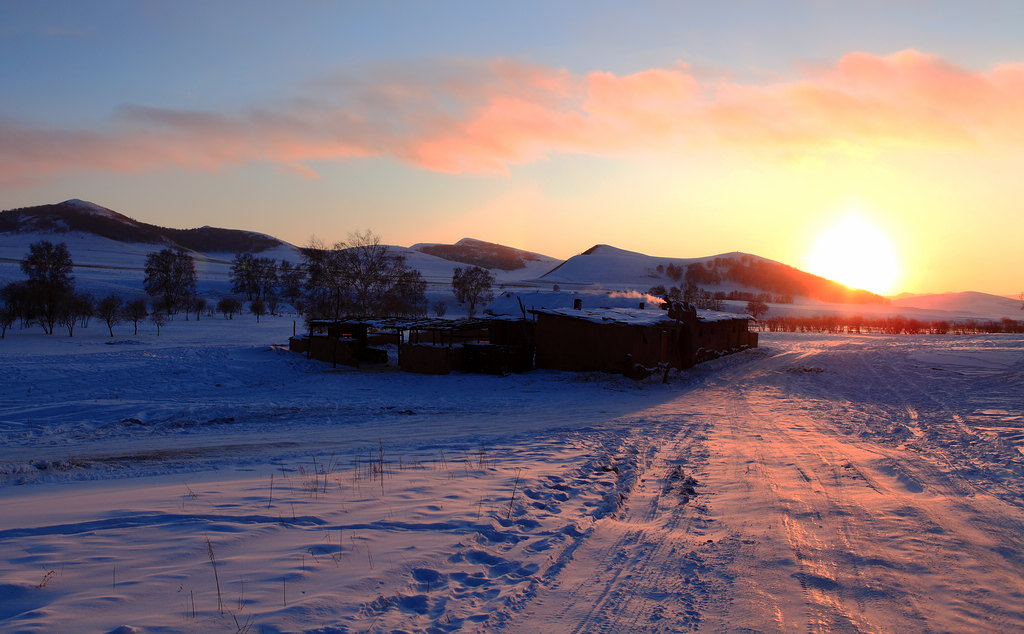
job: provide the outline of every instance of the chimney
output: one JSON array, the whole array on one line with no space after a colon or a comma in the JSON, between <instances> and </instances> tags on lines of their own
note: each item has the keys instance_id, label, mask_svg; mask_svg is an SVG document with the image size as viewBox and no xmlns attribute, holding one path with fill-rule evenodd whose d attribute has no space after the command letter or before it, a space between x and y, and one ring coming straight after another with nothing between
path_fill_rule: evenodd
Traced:
<instances>
[{"instance_id":1,"label":"chimney","mask_svg":"<svg viewBox=\"0 0 1024 634\"><path fill-rule=\"evenodd\" d=\"M574 299L573 308L576 310L581 310L582 306L582 299L580 298L576 298Z\"/></svg>"},{"instance_id":2,"label":"chimney","mask_svg":"<svg viewBox=\"0 0 1024 634\"><path fill-rule=\"evenodd\" d=\"M640 310L644 310L645 308L645 302L640 302L638 307L639 307Z\"/></svg>"}]
</instances>

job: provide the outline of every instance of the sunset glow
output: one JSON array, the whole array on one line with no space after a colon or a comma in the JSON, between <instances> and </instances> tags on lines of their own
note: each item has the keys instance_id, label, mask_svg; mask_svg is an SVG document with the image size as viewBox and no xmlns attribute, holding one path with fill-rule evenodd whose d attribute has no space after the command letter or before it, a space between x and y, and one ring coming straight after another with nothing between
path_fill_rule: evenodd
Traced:
<instances>
[{"instance_id":1,"label":"sunset glow","mask_svg":"<svg viewBox=\"0 0 1024 634\"><path fill-rule=\"evenodd\" d=\"M882 294L890 291L899 274L899 266L895 250L885 234L858 216L851 215L827 230L818 238L808 258L809 272L837 281L853 288L863 289Z\"/></svg>"},{"instance_id":2,"label":"sunset glow","mask_svg":"<svg viewBox=\"0 0 1024 634\"><path fill-rule=\"evenodd\" d=\"M5 99L0 108L0 210L84 198L146 222L181 228L210 225L264 232L299 245L315 234L331 241L369 224L388 244L451 243L468 236L565 259L600 242L660 257L701 257L740 250L802 268L819 236L798 233L851 196L880 211L874 224L913 232L913 242L899 245L899 273L884 242L867 235L829 247L813 257L818 272L868 289L925 292L968 290L1017 294L1024 262L1018 180L1024 164L1024 39L1018 37L1024 6L1011 3L934 3L925 29L917 12L900 6L789 1L691 9L687 3L655 3L638 8L608 4L490 3L470 10L460 3L403 3L400 11L372 4L317 3L302 10L225 0L212 6L195 3L13 3L0 30L0 56L25 62L2 65Z\"/></svg>"},{"instance_id":3,"label":"sunset glow","mask_svg":"<svg viewBox=\"0 0 1024 634\"><path fill-rule=\"evenodd\" d=\"M624 632L1024 632L1024 0L639 0L214 0L0 0L0 556L0 632Z\"/></svg>"}]
</instances>

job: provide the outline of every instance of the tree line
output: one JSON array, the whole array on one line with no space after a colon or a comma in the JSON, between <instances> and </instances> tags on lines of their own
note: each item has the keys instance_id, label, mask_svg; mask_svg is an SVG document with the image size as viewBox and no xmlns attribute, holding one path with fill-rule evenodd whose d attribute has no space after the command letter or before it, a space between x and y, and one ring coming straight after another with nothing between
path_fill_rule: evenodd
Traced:
<instances>
[{"instance_id":1,"label":"tree line","mask_svg":"<svg viewBox=\"0 0 1024 634\"><path fill-rule=\"evenodd\" d=\"M376 234L368 231L353 234L329 248L314 239L300 251L302 261L297 264L239 252L231 263L229 274L231 292L245 298L258 321L262 315L277 313L283 301L309 319L338 319L347 317L422 316L427 313L426 284L419 271L407 265L403 256L392 253ZM243 300L233 297L221 298L214 307L196 291L197 277L194 258L182 249L165 249L146 255L143 286L148 298L125 299L115 294L96 300L92 295L75 291L72 260L66 245L44 241L32 244L20 267L28 279L6 285L0 291L0 338L17 320L23 329L38 323L48 335L62 325L72 337L76 326L86 327L95 316L105 323L112 337L114 325L130 321L137 335L138 323L148 317L160 330L167 320L183 312L187 321L192 313L198 319L203 310L215 311L230 319L243 310ZM471 316L479 306L492 300L493 273L481 267L455 268L451 289L458 302L467 304ZM445 313L445 303L439 300L432 309L439 317Z\"/></svg>"},{"instance_id":2,"label":"tree line","mask_svg":"<svg viewBox=\"0 0 1024 634\"><path fill-rule=\"evenodd\" d=\"M676 282L681 282L682 290L704 286L717 286L728 281L743 286L762 289L772 296L775 303L791 303L793 296L806 296L824 301L844 303L886 303L886 298L868 291L850 288L838 283L783 264L767 261L746 254L738 257L718 257L702 263L692 263L684 267L673 263L657 265L656 270L659 275L664 275ZM726 297L716 292L711 299L755 299L751 297ZM789 297L789 302L779 301Z\"/></svg>"},{"instance_id":3,"label":"tree line","mask_svg":"<svg viewBox=\"0 0 1024 634\"><path fill-rule=\"evenodd\" d=\"M657 285L646 291L650 295L661 298L670 303L683 302L693 305L696 309L722 311L724 307L724 294L720 295L693 285L688 285L683 289L673 286L667 289L662 285Z\"/></svg>"},{"instance_id":4,"label":"tree line","mask_svg":"<svg viewBox=\"0 0 1024 634\"><path fill-rule=\"evenodd\" d=\"M77 327L88 327L94 318L104 322L111 337L115 325L129 322L137 336L139 322L148 319L156 325L158 334L167 320L183 312L187 321L192 313L198 321L203 311L212 309L207 300L196 292L197 277L193 258L182 249L164 249L147 255L143 287L150 300L140 297L127 299L113 293L97 300L91 293L76 291L72 259L65 243L53 244L46 240L29 245L29 251L19 266L28 279L10 283L0 288L0 339L17 322L22 329L38 324L46 334L53 334L58 327L65 328L71 337ZM229 319L242 311L242 302L229 296L218 301L215 309ZM261 307L255 306L250 309L259 319Z\"/></svg>"},{"instance_id":5,"label":"tree line","mask_svg":"<svg viewBox=\"0 0 1024 634\"><path fill-rule=\"evenodd\" d=\"M427 314L426 283L419 271L406 263L404 256L394 253L371 231L351 233L347 239L328 247L314 238L301 251L303 263L278 274L289 278L283 285L288 291L291 304L309 319L326 319L388 317L422 317ZM494 275L480 266L455 267L451 287L457 301L467 305L471 317L477 307L493 300ZM253 271L253 280L249 288L258 293L260 274L256 271L266 271L270 265L260 266L258 262L241 268ZM439 318L447 311L443 301L438 301L431 307Z\"/></svg>"},{"instance_id":6,"label":"tree line","mask_svg":"<svg viewBox=\"0 0 1024 634\"><path fill-rule=\"evenodd\" d=\"M899 335L950 334L962 335L971 334L1024 333L1024 322L1005 318L998 320L921 320L899 316L868 318L861 316L818 315L802 317L791 316L779 317L770 317L757 321L761 328L771 332L805 332L843 334L895 334Z\"/></svg>"}]
</instances>

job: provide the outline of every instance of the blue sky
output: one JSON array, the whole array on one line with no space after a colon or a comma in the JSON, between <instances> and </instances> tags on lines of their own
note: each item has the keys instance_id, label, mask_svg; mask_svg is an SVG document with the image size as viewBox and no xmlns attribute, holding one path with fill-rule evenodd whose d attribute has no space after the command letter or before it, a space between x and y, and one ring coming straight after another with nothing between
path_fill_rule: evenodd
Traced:
<instances>
[{"instance_id":1,"label":"blue sky","mask_svg":"<svg viewBox=\"0 0 1024 634\"><path fill-rule=\"evenodd\" d=\"M395 244L477 237L567 258L599 241L656 255L692 257L741 249L802 267L816 237L854 209L890 237L905 256L901 290L983 290L1012 293L1020 281L982 279L985 269L1024 269L1019 256L994 256L1013 247L1002 235L978 235L952 257L984 260L982 269L939 275L946 233L919 230L919 200L945 225L962 221L963 203L984 200L983 225L1022 215L1010 195L1021 156L1019 121L1006 112L1018 97L1013 71L1024 61L1024 3L651 2L647 3L561 2L474 3L466 2L3 2L0 24L0 169L0 209L83 197L148 222L183 227L207 224L259 230L300 244L314 233L329 242L366 227ZM801 94L823 87L862 108L852 120L817 101L810 113ZM984 103L958 104L956 96L977 83L992 88ZM871 121L875 100L884 99L885 121ZM804 138L806 121L819 121L811 148ZM954 185L949 174L971 174L971 182ZM898 92L920 79L920 92ZM941 90L927 83L941 74Z\"/></svg>"},{"instance_id":2,"label":"blue sky","mask_svg":"<svg viewBox=\"0 0 1024 634\"><path fill-rule=\"evenodd\" d=\"M981 68L1023 56L1024 3L1010 2L800 2L658 2L626 4L615 2L295 2L108 2L4 2L0 41L4 90L3 114L25 122L102 124L123 104L202 109L241 108L300 94L309 83L349 74L362 75L381 65L398 65L448 59L491 59L504 57L585 72L601 70L622 74L684 61L698 69L740 77L790 76L803 65L828 64L853 49L883 54L909 48L947 56L964 65Z\"/></svg>"}]
</instances>

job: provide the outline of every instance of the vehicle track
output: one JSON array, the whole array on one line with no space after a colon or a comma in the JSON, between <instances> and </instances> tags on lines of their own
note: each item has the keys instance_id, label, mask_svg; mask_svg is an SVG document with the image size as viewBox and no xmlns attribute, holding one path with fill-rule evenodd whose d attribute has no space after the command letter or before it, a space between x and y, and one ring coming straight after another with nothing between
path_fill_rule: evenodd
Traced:
<instances>
[{"instance_id":1,"label":"vehicle track","mask_svg":"<svg viewBox=\"0 0 1024 634\"><path fill-rule=\"evenodd\" d=\"M1024 615L1018 606L1024 592L1020 542L1024 527L1019 509L992 497L992 489L1005 493L1003 487L971 482L949 464L950 456L927 445L916 451L849 435L845 422L863 416L856 403L829 395L830 382L791 373L790 393L806 394L810 383L819 385L814 397L823 415L805 418L814 428L814 435L804 435L796 424L777 424L786 417L769 411L759 417L777 438L791 437L777 446L791 444L832 469L831 483L823 470L816 473L813 462L804 461L796 480L818 489L827 506L841 511L837 555L877 551L867 567L870 584L866 600L858 598L857 609L863 612L881 597L906 625L945 620L957 627L995 627L1001 631L1020 628ZM958 413L897 361L878 359L886 353L871 349L845 355L864 383L889 395L873 399L885 407L872 406L871 416L896 418L920 411L921 419L936 415L929 399L942 405L938 415L953 417ZM836 476L836 463L872 492L868 498L847 486L838 486L844 478ZM886 615L875 609L873 624L887 630L900 627L900 621L876 620ZM930 583L948 595L946 602L930 596ZM877 540L892 539L891 548L871 543L871 534ZM982 590L965 581L983 575ZM911 575L910 583L891 573L887 568ZM888 587L896 593L890 598L876 596ZM863 584L864 573L855 572L858 584ZM943 602L940 617L932 613ZM804 357L801 362L814 363L814 357ZM844 501L846 491L856 496ZM873 496L877 501L869 506L865 504ZM925 562L908 563L921 556Z\"/></svg>"},{"instance_id":2,"label":"vehicle track","mask_svg":"<svg viewBox=\"0 0 1024 634\"><path fill-rule=\"evenodd\" d=\"M703 451L705 420L680 419L679 411L646 411L644 417L661 419L659 423L636 431L637 443L647 445L637 483L615 516L601 520L564 570L515 621L516 631L556 630L574 632L675 631L698 628L704 607L726 586L722 580L706 573L722 555L720 547L703 537L707 522L699 481L707 453ZM687 477L698 482L696 488L687 483ZM692 495L685 492L687 486L694 490Z\"/></svg>"},{"instance_id":3,"label":"vehicle track","mask_svg":"<svg viewBox=\"0 0 1024 634\"><path fill-rule=\"evenodd\" d=\"M624 631L788 631L829 632L920 631L1024 631L1024 517L1019 506L999 499L1013 490L991 482L984 468L973 471L984 476L972 482L957 450L935 445L970 441L962 410L972 406L970 381L939 395L944 377L919 376L902 349L882 339L865 343L806 339L797 345L769 348L708 375L677 398L643 414L656 424L634 432L637 444L647 443L639 479L618 513L597 523L564 567L508 623L517 631L613 632ZM680 465L700 483L696 495L681 505L665 474ZM953 420L955 425L935 430L936 418Z\"/></svg>"}]
</instances>

